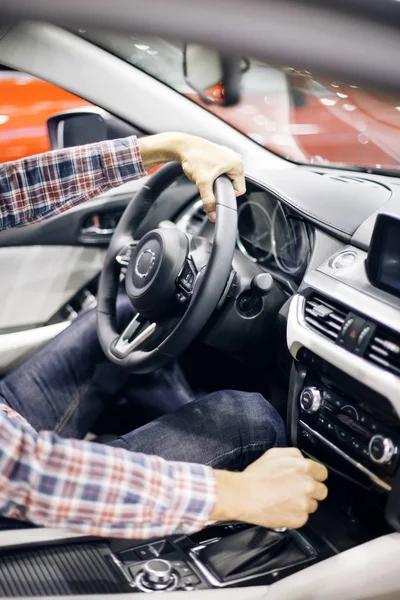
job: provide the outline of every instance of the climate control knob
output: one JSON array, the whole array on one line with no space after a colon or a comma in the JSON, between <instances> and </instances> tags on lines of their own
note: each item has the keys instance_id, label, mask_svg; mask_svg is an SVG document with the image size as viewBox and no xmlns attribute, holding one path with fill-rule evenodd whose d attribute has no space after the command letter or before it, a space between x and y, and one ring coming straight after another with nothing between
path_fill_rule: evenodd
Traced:
<instances>
[{"instance_id":1,"label":"climate control knob","mask_svg":"<svg viewBox=\"0 0 400 600\"><path fill-rule=\"evenodd\" d=\"M322 394L321 390L317 387L305 387L301 393L300 398L300 405L303 410L308 413L315 413L319 411L322 406L323 401L322 398Z\"/></svg>"},{"instance_id":2,"label":"climate control knob","mask_svg":"<svg viewBox=\"0 0 400 600\"><path fill-rule=\"evenodd\" d=\"M381 464L385 464L389 463L396 451L395 445L391 439L378 434L373 436L370 440L368 449L370 458L376 463Z\"/></svg>"},{"instance_id":3,"label":"climate control knob","mask_svg":"<svg viewBox=\"0 0 400 600\"><path fill-rule=\"evenodd\" d=\"M159 590L164 589L169 586L173 578L172 569L171 565L168 561L161 559L151 559L144 565L143 576L144 581L150 589Z\"/></svg>"}]
</instances>

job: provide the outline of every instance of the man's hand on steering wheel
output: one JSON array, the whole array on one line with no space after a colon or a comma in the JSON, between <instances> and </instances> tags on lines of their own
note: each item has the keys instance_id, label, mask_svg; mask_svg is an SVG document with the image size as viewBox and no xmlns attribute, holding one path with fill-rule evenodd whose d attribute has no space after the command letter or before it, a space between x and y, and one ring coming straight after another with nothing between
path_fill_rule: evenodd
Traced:
<instances>
[{"instance_id":1,"label":"man's hand on steering wheel","mask_svg":"<svg viewBox=\"0 0 400 600\"><path fill-rule=\"evenodd\" d=\"M238 154L229 148L223 147L198 137L182 133L165 133L139 139L139 146L142 156L143 163L146 169L161 163L171 161L177 161L181 163L184 173L198 188L206 211L211 221L216 221L216 202L213 189L214 181L222 174L227 175L232 182L236 196L244 195L245 191L245 182L242 159Z\"/></svg>"}]
</instances>

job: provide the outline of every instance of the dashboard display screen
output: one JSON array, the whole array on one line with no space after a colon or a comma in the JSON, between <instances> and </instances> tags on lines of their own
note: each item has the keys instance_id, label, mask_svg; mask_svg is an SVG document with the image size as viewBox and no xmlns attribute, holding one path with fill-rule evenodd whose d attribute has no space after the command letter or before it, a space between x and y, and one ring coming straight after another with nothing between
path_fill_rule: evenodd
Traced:
<instances>
[{"instance_id":1,"label":"dashboard display screen","mask_svg":"<svg viewBox=\"0 0 400 600\"><path fill-rule=\"evenodd\" d=\"M389 224L386 230L386 235L383 244L381 260L379 266L378 276L380 281L386 286L389 286L400 291L400 238L399 236L400 232L399 227L393 224Z\"/></svg>"},{"instance_id":2,"label":"dashboard display screen","mask_svg":"<svg viewBox=\"0 0 400 600\"><path fill-rule=\"evenodd\" d=\"M397 296L400 296L400 220L394 217L387 215L379 215L375 226L367 262L367 270L370 281L374 286L385 290Z\"/></svg>"}]
</instances>

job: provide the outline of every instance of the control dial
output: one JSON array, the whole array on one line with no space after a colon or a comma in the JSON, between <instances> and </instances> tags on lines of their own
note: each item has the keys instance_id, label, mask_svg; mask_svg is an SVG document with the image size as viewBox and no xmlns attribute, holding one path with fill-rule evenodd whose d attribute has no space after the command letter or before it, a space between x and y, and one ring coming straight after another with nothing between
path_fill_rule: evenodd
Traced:
<instances>
[{"instance_id":1,"label":"control dial","mask_svg":"<svg viewBox=\"0 0 400 600\"><path fill-rule=\"evenodd\" d=\"M322 394L321 390L317 387L305 387L301 393L300 398L300 403L301 407L305 412L310 413L315 413L319 411L322 406Z\"/></svg>"},{"instance_id":2,"label":"control dial","mask_svg":"<svg viewBox=\"0 0 400 600\"><path fill-rule=\"evenodd\" d=\"M370 458L376 463L381 464L385 464L389 463L396 451L395 445L391 439L378 434L373 436L370 441L368 449Z\"/></svg>"},{"instance_id":3,"label":"control dial","mask_svg":"<svg viewBox=\"0 0 400 600\"><path fill-rule=\"evenodd\" d=\"M143 578L148 587L155 590L159 590L164 589L170 585L173 580L172 568L170 563L168 561L161 559L151 559L144 565L143 574Z\"/></svg>"}]
</instances>

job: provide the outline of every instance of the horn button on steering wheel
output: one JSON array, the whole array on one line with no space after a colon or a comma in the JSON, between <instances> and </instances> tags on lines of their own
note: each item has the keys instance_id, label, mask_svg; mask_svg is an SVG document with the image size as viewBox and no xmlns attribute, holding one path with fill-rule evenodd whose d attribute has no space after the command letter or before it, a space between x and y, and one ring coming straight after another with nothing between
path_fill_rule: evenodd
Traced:
<instances>
[{"instance_id":1,"label":"horn button on steering wheel","mask_svg":"<svg viewBox=\"0 0 400 600\"><path fill-rule=\"evenodd\" d=\"M126 276L125 283L127 294L135 310L145 317L154 320L168 313L176 294L176 280L184 264L188 251L188 240L185 234L177 229L165 229L151 230L140 241L131 257Z\"/></svg>"}]
</instances>

